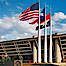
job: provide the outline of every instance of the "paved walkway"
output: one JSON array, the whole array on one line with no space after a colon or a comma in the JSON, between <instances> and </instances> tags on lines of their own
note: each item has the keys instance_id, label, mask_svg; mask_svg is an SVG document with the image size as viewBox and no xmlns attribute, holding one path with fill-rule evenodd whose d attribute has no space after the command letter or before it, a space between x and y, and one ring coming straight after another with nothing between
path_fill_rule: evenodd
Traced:
<instances>
[{"instance_id":1,"label":"paved walkway","mask_svg":"<svg viewBox=\"0 0 66 66\"><path fill-rule=\"evenodd\" d=\"M23 66L66 66L66 63L34 63L36 64L32 63L23 63Z\"/></svg>"},{"instance_id":2,"label":"paved walkway","mask_svg":"<svg viewBox=\"0 0 66 66\"><path fill-rule=\"evenodd\" d=\"M66 63L52 63L55 65L62 66L66 66Z\"/></svg>"}]
</instances>

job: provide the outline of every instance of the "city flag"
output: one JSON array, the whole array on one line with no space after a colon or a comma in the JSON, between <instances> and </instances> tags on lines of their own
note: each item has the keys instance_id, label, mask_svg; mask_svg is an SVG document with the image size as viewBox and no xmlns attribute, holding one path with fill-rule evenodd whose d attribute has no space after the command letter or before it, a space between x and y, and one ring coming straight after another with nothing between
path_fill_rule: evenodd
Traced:
<instances>
[{"instance_id":1,"label":"city flag","mask_svg":"<svg viewBox=\"0 0 66 66\"><path fill-rule=\"evenodd\" d=\"M51 16L50 12L47 16L46 14L46 19L47 23L46 27L49 27L50 25L50 14ZM45 28L45 21L44 23L45 19L44 20L43 18L40 26L40 29ZM39 26L38 27L37 25L36 30L38 30ZM45 18L45 16L42 16L42 18L44 17Z\"/></svg>"},{"instance_id":2,"label":"city flag","mask_svg":"<svg viewBox=\"0 0 66 66\"><path fill-rule=\"evenodd\" d=\"M37 3L31 6L23 12L22 13L19 17L20 22L22 20L23 21L28 20L34 18L38 18L39 16L39 3Z\"/></svg>"},{"instance_id":3,"label":"city flag","mask_svg":"<svg viewBox=\"0 0 66 66\"><path fill-rule=\"evenodd\" d=\"M45 28L45 23L44 21L44 25L40 25L40 29ZM49 27L50 25L50 19L47 23L46 27ZM39 28L39 26L37 26L36 29L37 31Z\"/></svg>"}]
</instances>

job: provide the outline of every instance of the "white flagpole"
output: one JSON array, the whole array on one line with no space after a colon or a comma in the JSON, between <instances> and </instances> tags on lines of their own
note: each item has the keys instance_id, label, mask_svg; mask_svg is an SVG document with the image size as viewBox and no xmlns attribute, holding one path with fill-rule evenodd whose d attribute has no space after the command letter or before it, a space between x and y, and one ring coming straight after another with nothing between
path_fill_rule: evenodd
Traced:
<instances>
[{"instance_id":1,"label":"white flagpole","mask_svg":"<svg viewBox=\"0 0 66 66\"><path fill-rule=\"evenodd\" d=\"M52 63L52 25L51 18L51 14L50 16L50 42L49 53L49 62ZM50 15L51 13L51 6L50 8Z\"/></svg>"},{"instance_id":2,"label":"white flagpole","mask_svg":"<svg viewBox=\"0 0 66 66\"><path fill-rule=\"evenodd\" d=\"M46 2L45 4L45 38L44 49L44 62L47 63L47 32L46 23L47 25L46 20Z\"/></svg>"},{"instance_id":3,"label":"white flagpole","mask_svg":"<svg viewBox=\"0 0 66 66\"><path fill-rule=\"evenodd\" d=\"M41 35L40 24L40 0L39 1L39 25L38 36L38 63L41 63Z\"/></svg>"}]
</instances>

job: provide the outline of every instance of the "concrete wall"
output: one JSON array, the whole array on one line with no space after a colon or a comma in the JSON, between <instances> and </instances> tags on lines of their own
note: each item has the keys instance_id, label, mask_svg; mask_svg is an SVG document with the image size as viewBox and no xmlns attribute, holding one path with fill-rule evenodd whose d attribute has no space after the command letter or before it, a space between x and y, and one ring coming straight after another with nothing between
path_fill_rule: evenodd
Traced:
<instances>
[{"instance_id":1,"label":"concrete wall","mask_svg":"<svg viewBox=\"0 0 66 66\"><path fill-rule=\"evenodd\" d=\"M33 63L37 63L37 49L35 45L35 42L33 42Z\"/></svg>"},{"instance_id":2,"label":"concrete wall","mask_svg":"<svg viewBox=\"0 0 66 66\"><path fill-rule=\"evenodd\" d=\"M59 45L59 43L58 39L55 39L55 56L57 64L59 62L61 62L61 53Z\"/></svg>"}]
</instances>

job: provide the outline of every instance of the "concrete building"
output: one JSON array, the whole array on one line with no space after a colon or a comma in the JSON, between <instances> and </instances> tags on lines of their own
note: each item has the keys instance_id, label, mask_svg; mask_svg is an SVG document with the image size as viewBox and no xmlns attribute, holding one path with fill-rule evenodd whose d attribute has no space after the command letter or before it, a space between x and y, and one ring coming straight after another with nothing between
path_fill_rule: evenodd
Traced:
<instances>
[{"instance_id":1,"label":"concrete building","mask_svg":"<svg viewBox=\"0 0 66 66\"><path fill-rule=\"evenodd\" d=\"M11 60L16 59L14 60L18 59L18 60L22 59L25 64L27 62L28 64L29 61L33 63L37 63L38 61L38 54L37 56L38 52L38 37L34 36L33 37L33 38L20 39L16 40L4 41L0 42L0 58L1 60L3 56L5 61L7 59ZM53 35L52 36L52 58L53 62L58 62L56 63L61 62L66 62L66 34L63 34L57 33ZM43 35L42 37L41 35L41 62L44 62L44 40L45 40ZM50 41L50 37L51 36L47 35L47 59L48 57L47 61L49 62L49 49Z\"/></svg>"}]
</instances>

